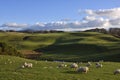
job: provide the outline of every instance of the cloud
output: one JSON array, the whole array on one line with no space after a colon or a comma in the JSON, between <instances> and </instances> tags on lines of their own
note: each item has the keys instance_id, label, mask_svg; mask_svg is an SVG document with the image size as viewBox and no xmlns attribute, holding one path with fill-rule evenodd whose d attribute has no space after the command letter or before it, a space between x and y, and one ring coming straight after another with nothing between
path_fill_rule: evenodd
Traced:
<instances>
[{"instance_id":1,"label":"cloud","mask_svg":"<svg viewBox=\"0 0 120 80\"><path fill-rule=\"evenodd\" d=\"M120 18L116 18L118 19L111 19L110 21L111 25L120 25Z\"/></svg>"},{"instance_id":2,"label":"cloud","mask_svg":"<svg viewBox=\"0 0 120 80\"><path fill-rule=\"evenodd\" d=\"M25 27L29 25L27 24L23 24L11 23L6 23L1 26L3 27L14 27L18 28L21 27Z\"/></svg>"},{"instance_id":3,"label":"cloud","mask_svg":"<svg viewBox=\"0 0 120 80\"><path fill-rule=\"evenodd\" d=\"M96 10L86 9L84 12L88 15L95 16L99 16L111 18L119 18L120 16L120 8L114 8L110 9L102 9Z\"/></svg>"},{"instance_id":4,"label":"cloud","mask_svg":"<svg viewBox=\"0 0 120 80\"><path fill-rule=\"evenodd\" d=\"M87 16L83 18L83 20L90 21L97 19L93 16Z\"/></svg>"},{"instance_id":5,"label":"cloud","mask_svg":"<svg viewBox=\"0 0 120 80\"><path fill-rule=\"evenodd\" d=\"M28 27L28 24L23 24L11 23L4 23L6 24L2 24L0 27L0 30L22 30L22 28L27 27Z\"/></svg>"},{"instance_id":6,"label":"cloud","mask_svg":"<svg viewBox=\"0 0 120 80\"><path fill-rule=\"evenodd\" d=\"M35 23L34 27L35 26L45 27L45 24L40 22L36 22L38 23Z\"/></svg>"},{"instance_id":7,"label":"cloud","mask_svg":"<svg viewBox=\"0 0 120 80\"><path fill-rule=\"evenodd\" d=\"M88 29L99 28L104 28L117 27L115 26L120 27L120 8L114 8L112 9L106 9L92 10L90 9L80 10L83 11L79 13L81 14L86 13L86 14L82 19L74 21L73 20L68 18L60 20L61 21L53 21L48 23L38 22L34 24L30 25L26 24L10 23L6 23L1 25L0 28L0 29L5 30L31 30L35 31L42 30L56 30L71 31L80 31Z\"/></svg>"}]
</instances>

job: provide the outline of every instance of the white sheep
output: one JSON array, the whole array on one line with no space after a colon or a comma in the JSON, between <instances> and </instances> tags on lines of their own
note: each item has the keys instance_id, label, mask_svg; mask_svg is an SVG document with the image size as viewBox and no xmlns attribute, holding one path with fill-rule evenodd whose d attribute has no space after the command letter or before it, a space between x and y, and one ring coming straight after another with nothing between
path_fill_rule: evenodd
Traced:
<instances>
[{"instance_id":1,"label":"white sheep","mask_svg":"<svg viewBox=\"0 0 120 80\"><path fill-rule=\"evenodd\" d=\"M74 63L70 65L70 68L78 68L78 65L75 63Z\"/></svg>"},{"instance_id":2,"label":"white sheep","mask_svg":"<svg viewBox=\"0 0 120 80\"><path fill-rule=\"evenodd\" d=\"M23 66L22 64L21 68L25 68L24 64Z\"/></svg>"},{"instance_id":3,"label":"white sheep","mask_svg":"<svg viewBox=\"0 0 120 80\"><path fill-rule=\"evenodd\" d=\"M81 72L86 73L90 70L89 69L88 67L81 67L77 69L77 72Z\"/></svg>"},{"instance_id":4,"label":"white sheep","mask_svg":"<svg viewBox=\"0 0 120 80\"><path fill-rule=\"evenodd\" d=\"M114 75L119 74L120 74L120 69L118 69L114 71Z\"/></svg>"},{"instance_id":5,"label":"white sheep","mask_svg":"<svg viewBox=\"0 0 120 80\"><path fill-rule=\"evenodd\" d=\"M28 67L27 65L28 68L32 68L33 64L32 63L28 63Z\"/></svg>"},{"instance_id":6,"label":"white sheep","mask_svg":"<svg viewBox=\"0 0 120 80\"><path fill-rule=\"evenodd\" d=\"M32 68L33 64L31 63L29 63L25 62L24 65L25 67Z\"/></svg>"},{"instance_id":7,"label":"white sheep","mask_svg":"<svg viewBox=\"0 0 120 80\"><path fill-rule=\"evenodd\" d=\"M24 65L26 68L28 64L26 63L28 62L24 62Z\"/></svg>"},{"instance_id":8,"label":"white sheep","mask_svg":"<svg viewBox=\"0 0 120 80\"><path fill-rule=\"evenodd\" d=\"M59 68L62 67L67 67L67 65L62 63L63 64L59 64L58 66Z\"/></svg>"},{"instance_id":9,"label":"white sheep","mask_svg":"<svg viewBox=\"0 0 120 80\"><path fill-rule=\"evenodd\" d=\"M66 63L64 66L65 67L67 67Z\"/></svg>"},{"instance_id":10,"label":"white sheep","mask_svg":"<svg viewBox=\"0 0 120 80\"><path fill-rule=\"evenodd\" d=\"M104 66L102 64L98 63L96 64L96 68L102 68Z\"/></svg>"}]
</instances>

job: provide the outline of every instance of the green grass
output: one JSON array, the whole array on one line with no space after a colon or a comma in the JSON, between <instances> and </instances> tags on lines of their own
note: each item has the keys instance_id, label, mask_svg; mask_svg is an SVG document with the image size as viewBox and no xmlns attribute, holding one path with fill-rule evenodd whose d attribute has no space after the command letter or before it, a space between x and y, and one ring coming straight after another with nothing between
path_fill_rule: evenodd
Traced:
<instances>
[{"instance_id":1,"label":"green grass","mask_svg":"<svg viewBox=\"0 0 120 80\"><path fill-rule=\"evenodd\" d=\"M114 70L120 68L120 63L114 62L100 62L103 64L103 68L96 69L94 61L93 63L92 61L92 66L90 67L90 71L86 74L82 73L78 73L73 69L69 68L69 67L71 63L70 62L66 62L64 63L68 65L68 67L64 68L57 68L58 65L62 63L58 62L53 62L47 61L49 62L42 61L38 61L25 59L17 57L9 56L2 56L1 54L0 59L0 80L120 80L120 76L119 74L117 75L113 75ZM29 62L33 63L33 68L28 68L22 69L17 67L19 67L25 62ZM80 66L84 66L87 64L85 63L81 64L78 65ZM12 63L9 62L12 61ZM45 68L46 67L48 68Z\"/></svg>"},{"instance_id":2,"label":"green grass","mask_svg":"<svg viewBox=\"0 0 120 80\"><path fill-rule=\"evenodd\" d=\"M42 52L44 54L38 59L58 60L75 61L86 61L90 60L94 61L99 60L115 61L120 61L120 56L119 58L120 52L120 39L108 34L105 34L93 32L74 32L56 33L46 33L44 34L40 33L36 33L30 34L24 33L6 32L2 33L0 33L0 40L3 41L10 43L11 45L15 47L19 50L34 50Z\"/></svg>"}]
</instances>

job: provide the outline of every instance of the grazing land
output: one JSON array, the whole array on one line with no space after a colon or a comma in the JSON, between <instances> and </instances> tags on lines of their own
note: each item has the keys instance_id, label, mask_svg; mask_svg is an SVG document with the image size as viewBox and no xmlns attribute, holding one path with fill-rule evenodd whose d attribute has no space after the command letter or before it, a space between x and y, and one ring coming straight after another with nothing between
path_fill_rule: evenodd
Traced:
<instances>
[{"instance_id":1,"label":"grazing land","mask_svg":"<svg viewBox=\"0 0 120 80\"><path fill-rule=\"evenodd\" d=\"M58 68L57 66L62 63L61 62L45 61L40 61L30 60L22 58L10 56L0 56L0 80L120 80L120 75L118 74L119 75L114 75L113 73L115 69L120 68L120 63L118 62L100 62L104 65L103 66L102 68L97 68L95 67L95 63L93 62L91 62L92 64L89 69L90 69L88 73L80 73L76 72L76 70L69 67L71 63L69 62L65 62L63 63L68 65L68 67L62 68ZM30 62L34 65L33 66L32 68L18 68L25 62ZM79 66L84 66L87 64L85 63L81 63L83 64L79 64Z\"/></svg>"},{"instance_id":2,"label":"grazing land","mask_svg":"<svg viewBox=\"0 0 120 80\"><path fill-rule=\"evenodd\" d=\"M6 46L4 46L5 50L9 53L10 50L13 51L14 53L14 48L16 53L16 50L23 55L24 55L24 58L17 57L13 56L3 55L5 54L0 55L0 80L120 80L120 78L119 74L115 75L114 74L115 70L120 68L120 43L120 39L108 34L105 34L93 32L74 32L68 33L70 32L58 33L31 33L33 34L27 33L7 32L1 32L0 35L0 39L2 43L6 43ZM82 66L86 66L86 65L89 60L92 64L89 68L89 69L88 73L80 73L75 70L77 69L72 69L71 70L70 65L75 62L77 63L79 67ZM96 68L96 67L95 63L99 61L101 61L100 63L104 66L101 68ZM31 63L33 66L29 68L28 66L28 68L22 65L26 62ZM7 44L8 44L13 47L13 48L8 50L7 51L8 46L6 49ZM61 64L63 64L68 65L65 67L59 67L57 66ZM31 58L29 59L24 59L26 58ZM34 59L35 60L30 60L30 59Z\"/></svg>"},{"instance_id":3,"label":"grazing land","mask_svg":"<svg viewBox=\"0 0 120 80\"><path fill-rule=\"evenodd\" d=\"M37 56L38 61L39 60L52 60L77 61L96 61L100 60L113 61L120 61L120 43L120 39L108 34L104 34L95 32L75 32L53 33L32 33L34 34L11 32L3 32L5 33L0 33L0 40L8 43L14 47L16 47L20 52L28 55L30 52L30 54L34 53L36 54L40 53L41 54Z\"/></svg>"}]
</instances>

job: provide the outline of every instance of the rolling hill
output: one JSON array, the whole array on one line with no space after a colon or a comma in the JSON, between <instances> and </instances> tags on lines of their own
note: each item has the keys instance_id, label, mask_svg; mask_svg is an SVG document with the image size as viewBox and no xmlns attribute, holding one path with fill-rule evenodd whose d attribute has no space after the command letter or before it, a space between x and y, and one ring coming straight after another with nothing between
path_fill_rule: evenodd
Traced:
<instances>
[{"instance_id":1,"label":"rolling hill","mask_svg":"<svg viewBox=\"0 0 120 80\"><path fill-rule=\"evenodd\" d=\"M77 61L89 61L87 60L94 61L102 60L111 61L120 61L120 44L120 39L108 34L104 34L95 32L73 32L55 33L35 33L31 34L25 33L7 32L1 32L0 35L0 40L8 43L17 48L20 52L27 50L34 51L42 53L43 54L39 56L38 60L54 60Z\"/></svg>"}]
</instances>

